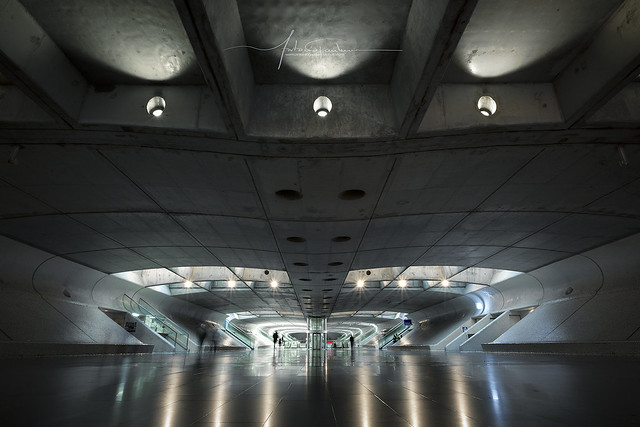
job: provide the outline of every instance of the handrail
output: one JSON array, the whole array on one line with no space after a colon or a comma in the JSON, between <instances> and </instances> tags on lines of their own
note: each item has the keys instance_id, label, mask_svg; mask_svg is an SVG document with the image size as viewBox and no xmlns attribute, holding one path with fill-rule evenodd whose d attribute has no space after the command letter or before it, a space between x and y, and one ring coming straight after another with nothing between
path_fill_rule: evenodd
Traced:
<instances>
[{"instance_id":1,"label":"handrail","mask_svg":"<svg viewBox=\"0 0 640 427\"><path fill-rule=\"evenodd\" d=\"M137 302L127 295L123 295L123 305L131 314L136 313L146 316L143 320L146 325L160 335L166 335L173 341L174 347L180 347L188 352L189 338L189 334L164 315L158 310L150 304L141 298Z\"/></svg>"},{"instance_id":2,"label":"handrail","mask_svg":"<svg viewBox=\"0 0 640 427\"><path fill-rule=\"evenodd\" d=\"M381 341L379 341L379 348L382 349L391 342L396 334L402 334L406 332L411 326L409 325L405 325L403 320L392 328L383 336Z\"/></svg>"},{"instance_id":3,"label":"handrail","mask_svg":"<svg viewBox=\"0 0 640 427\"><path fill-rule=\"evenodd\" d=\"M254 339L248 337L246 332L234 324L228 321L225 326L225 331L241 342L249 348L253 350L255 346Z\"/></svg>"},{"instance_id":4,"label":"handrail","mask_svg":"<svg viewBox=\"0 0 640 427\"><path fill-rule=\"evenodd\" d=\"M359 345L365 345L368 340L376 334L376 328L372 328L365 334L366 333L361 333L359 334L363 336L359 339L357 333L355 338L358 338L358 342Z\"/></svg>"}]
</instances>

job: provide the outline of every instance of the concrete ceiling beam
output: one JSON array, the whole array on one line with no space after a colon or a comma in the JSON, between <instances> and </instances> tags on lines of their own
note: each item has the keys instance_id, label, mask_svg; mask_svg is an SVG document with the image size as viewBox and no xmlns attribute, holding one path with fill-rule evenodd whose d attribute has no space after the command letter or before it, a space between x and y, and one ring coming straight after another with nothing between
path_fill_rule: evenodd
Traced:
<instances>
[{"instance_id":1,"label":"concrete ceiling beam","mask_svg":"<svg viewBox=\"0 0 640 427\"><path fill-rule=\"evenodd\" d=\"M55 126L56 122L55 119L16 86L0 85L0 127L7 128L20 128L25 126L25 123L34 128Z\"/></svg>"},{"instance_id":2,"label":"concrete ceiling beam","mask_svg":"<svg viewBox=\"0 0 640 427\"><path fill-rule=\"evenodd\" d=\"M0 3L0 72L43 110L52 116L59 125L66 127L75 127L89 85L82 75L18 0L7 0Z\"/></svg>"},{"instance_id":3,"label":"concrete ceiling beam","mask_svg":"<svg viewBox=\"0 0 640 427\"><path fill-rule=\"evenodd\" d=\"M421 0L413 2L409 14L401 52L397 60L391 83L391 89L399 130L399 135L403 137L416 132L421 123L434 95L444 76L452 56L477 4L477 0L440 0L434 1Z\"/></svg>"},{"instance_id":4,"label":"concrete ceiling beam","mask_svg":"<svg viewBox=\"0 0 640 427\"><path fill-rule=\"evenodd\" d=\"M586 121L585 126L596 126L600 127L604 126L631 127L640 120L640 82L633 82L626 86L606 104L591 115Z\"/></svg>"},{"instance_id":5,"label":"concrete ceiling beam","mask_svg":"<svg viewBox=\"0 0 640 427\"><path fill-rule=\"evenodd\" d=\"M227 47L245 45L244 34L237 5L235 0L175 0L174 2L201 68L205 81L215 96L220 109L225 112L224 120L230 130L240 139L245 138L245 127L249 124L254 84L253 73L247 51L240 49L225 53Z\"/></svg>"},{"instance_id":6,"label":"concrete ceiling beam","mask_svg":"<svg viewBox=\"0 0 640 427\"><path fill-rule=\"evenodd\" d=\"M640 72L640 0L627 0L617 9L596 34L591 42L555 79L554 86L568 127L579 126L608 102L615 95L638 76Z\"/></svg>"}]
</instances>

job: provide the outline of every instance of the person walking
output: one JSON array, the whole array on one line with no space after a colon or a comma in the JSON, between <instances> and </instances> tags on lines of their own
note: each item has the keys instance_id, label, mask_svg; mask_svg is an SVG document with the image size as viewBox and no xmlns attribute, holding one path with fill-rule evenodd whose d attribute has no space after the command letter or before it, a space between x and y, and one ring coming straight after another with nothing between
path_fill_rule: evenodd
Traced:
<instances>
[{"instance_id":1,"label":"person walking","mask_svg":"<svg viewBox=\"0 0 640 427\"><path fill-rule=\"evenodd\" d=\"M203 346L206 336L206 325L202 322L197 329L197 333L199 345L199 351L203 351L204 349L204 344Z\"/></svg>"},{"instance_id":2,"label":"person walking","mask_svg":"<svg viewBox=\"0 0 640 427\"><path fill-rule=\"evenodd\" d=\"M278 334L277 330L276 330L273 335L273 339L274 347L275 348L278 341Z\"/></svg>"},{"instance_id":3,"label":"person walking","mask_svg":"<svg viewBox=\"0 0 640 427\"><path fill-rule=\"evenodd\" d=\"M354 346L354 337L352 334L349 339L350 343L350 347L353 348Z\"/></svg>"}]
</instances>

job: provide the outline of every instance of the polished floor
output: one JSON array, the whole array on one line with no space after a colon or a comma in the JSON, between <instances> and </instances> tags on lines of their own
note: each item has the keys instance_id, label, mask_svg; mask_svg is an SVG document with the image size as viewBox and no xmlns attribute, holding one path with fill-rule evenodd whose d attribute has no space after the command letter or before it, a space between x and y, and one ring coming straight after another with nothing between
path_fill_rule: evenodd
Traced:
<instances>
[{"instance_id":1,"label":"polished floor","mask_svg":"<svg viewBox=\"0 0 640 427\"><path fill-rule=\"evenodd\" d=\"M640 364L638 359L599 357L439 353L387 351L371 349L333 349L317 352L303 350L266 348L250 352L224 352L182 355L60 357L21 359L1 359L0 417L3 425L38 426L349 426L621 426L640 425Z\"/></svg>"}]
</instances>

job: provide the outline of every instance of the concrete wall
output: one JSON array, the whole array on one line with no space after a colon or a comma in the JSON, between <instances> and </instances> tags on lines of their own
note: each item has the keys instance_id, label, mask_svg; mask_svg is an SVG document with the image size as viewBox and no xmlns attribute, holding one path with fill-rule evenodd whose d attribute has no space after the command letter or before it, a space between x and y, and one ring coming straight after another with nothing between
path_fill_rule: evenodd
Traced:
<instances>
[{"instance_id":1,"label":"concrete wall","mask_svg":"<svg viewBox=\"0 0 640 427\"><path fill-rule=\"evenodd\" d=\"M620 343L629 343L629 348L638 347L631 343L640 340L640 317L637 312L640 301L640 235L635 235L496 284L428 309L409 314L411 318L441 318L446 315L457 317L463 314L466 318L517 309L536 307L533 311L499 336L482 335L474 339L474 345L464 347L478 349L480 344L485 350L500 351L513 351L517 344L527 344L521 349L547 351L542 348L548 343L565 342L564 350L572 342L583 351L585 342L603 348L599 343L618 343L615 348L621 348ZM446 346L450 351L460 342ZM483 346L494 341L496 346Z\"/></svg>"},{"instance_id":2,"label":"concrete wall","mask_svg":"<svg viewBox=\"0 0 640 427\"><path fill-rule=\"evenodd\" d=\"M15 354L19 347L31 354L47 353L43 348L49 348L51 343L84 345L75 350L62 350L51 348L52 354L80 354L85 347L90 353L101 350L127 352L135 346L139 349L144 347L141 342L104 314L99 307L125 311L121 295L127 294L132 297L142 297L189 332L195 336L195 329L204 319L223 324L226 316L145 288L55 256L4 237L0 237L0 293L4 302L0 314L0 353ZM8 350L12 343L16 345L14 350ZM30 344L17 346L18 342Z\"/></svg>"}]
</instances>

